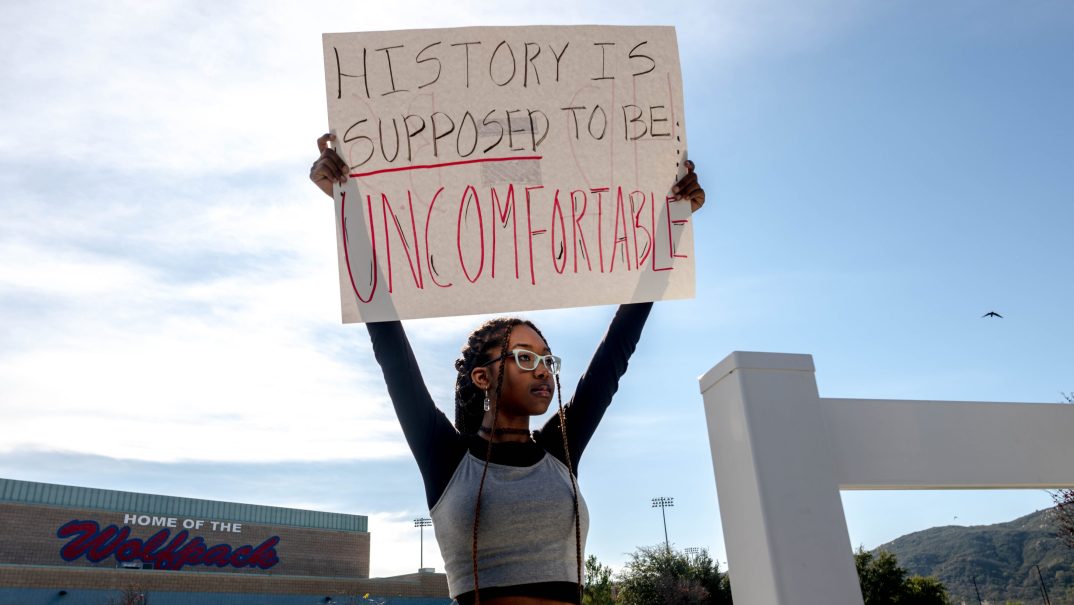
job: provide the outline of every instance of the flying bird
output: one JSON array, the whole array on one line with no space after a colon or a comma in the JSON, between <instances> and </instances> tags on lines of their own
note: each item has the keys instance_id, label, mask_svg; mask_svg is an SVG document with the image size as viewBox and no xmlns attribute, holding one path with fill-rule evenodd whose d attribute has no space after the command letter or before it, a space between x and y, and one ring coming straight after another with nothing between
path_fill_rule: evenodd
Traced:
<instances>
[{"instance_id":1,"label":"flying bird","mask_svg":"<svg viewBox=\"0 0 1074 605\"><path fill-rule=\"evenodd\" d=\"M1003 318L1004 317L1000 314L994 311L989 311L989 312L983 315L982 314L982 318L989 317Z\"/></svg>"}]
</instances>

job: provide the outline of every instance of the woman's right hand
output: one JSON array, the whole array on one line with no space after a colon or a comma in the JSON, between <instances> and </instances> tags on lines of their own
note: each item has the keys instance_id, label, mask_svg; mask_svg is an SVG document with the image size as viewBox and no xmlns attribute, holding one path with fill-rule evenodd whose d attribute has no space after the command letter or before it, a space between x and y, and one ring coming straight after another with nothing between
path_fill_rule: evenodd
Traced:
<instances>
[{"instance_id":1,"label":"woman's right hand","mask_svg":"<svg viewBox=\"0 0 1074 605\"><path fill-rule=\"evenodd\" d=\"M333 197L333 184L342 184L346 182L348 175L348 167L344 161L333 148L329 147L329 142L335 140L335 135L325 134L317 139L317 143L320 156L313 164L310 171L310 180L320 188L329 197Z\"/></svg>"}]
</instances>

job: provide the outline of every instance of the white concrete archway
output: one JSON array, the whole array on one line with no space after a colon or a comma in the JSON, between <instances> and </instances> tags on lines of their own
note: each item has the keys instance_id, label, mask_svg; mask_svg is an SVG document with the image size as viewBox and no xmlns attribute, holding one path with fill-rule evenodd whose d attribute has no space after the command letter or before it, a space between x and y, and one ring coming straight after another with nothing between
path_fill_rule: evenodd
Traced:
<instances>
[{"instance_id":1,"label":"white concrete archway","mask_svg":"<svg viewBox=\"0 0 1074 605\"><path fill-rule=\"evenodd\" d=\"M736 603L743 605L861 605L862 601L839 491L843 489L975 489L1050 488L1074 486L1074 405L1010 403L839 399L820 398L811 355L735 351L699 379L705 406L722 523Z\"/></svg>"}]
</instances>

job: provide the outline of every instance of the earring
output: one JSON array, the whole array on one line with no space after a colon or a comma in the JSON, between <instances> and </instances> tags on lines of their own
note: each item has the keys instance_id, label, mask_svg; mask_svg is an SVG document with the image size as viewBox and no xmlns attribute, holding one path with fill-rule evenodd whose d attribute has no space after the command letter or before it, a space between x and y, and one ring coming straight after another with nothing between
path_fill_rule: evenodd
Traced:
<instances>
[{"instance_id":1,"label":"earring","mask_svg":"<svg viewBox=\"0 0 1074 605\"><path fill-rule=\"evenodd\" d=\"M490 411L490 399L488 395L488 391L486 389L485 391L485 396L483 402L483 408L485 412Z\"/></svg>"}]
</instances>

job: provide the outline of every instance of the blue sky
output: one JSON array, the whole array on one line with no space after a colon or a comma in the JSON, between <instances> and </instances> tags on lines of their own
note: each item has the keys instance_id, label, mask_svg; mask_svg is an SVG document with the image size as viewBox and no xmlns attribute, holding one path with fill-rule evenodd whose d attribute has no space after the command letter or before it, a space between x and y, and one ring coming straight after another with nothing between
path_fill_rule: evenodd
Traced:
<instances>
[{"instance_id":1,"label":"blue sky","mask_svg":"<svg viewBox=\"0 0 1074 605\"><path fill-rule=\"evenodd\" d=\"M0 477L367 514L373 534L373 575L413 571L419 539L410 519L426 513L418 472L402 441L361 326L340 326L332 204L306 180L316 138L326 127L320 34L324 32L503 24L672 24L679 32L689 141L710 200L695 222L697 299L658 304L617 399L581 464L581 481L593 518L588 551L618 568L632 549L664 539L652 496L672 496L668 534L678 547L704 546L726 561L697 377L734 349L813 354L822 397L1058 402L1074 385L1070 227L1074 222L1074 9L1065 2L680 2L670 11L645 2L391 3L62 3L7 2L0 10L0 101ZM1045 507L1048 494L1031 492L847 492L843 497L853 543L871 547L931 525L996 523ZM428 384L445 408L450 407L455 352L478 317L407 322ZM593 308L530 313L566 362L564 385L576 380L614 310ZM1004 314L1003 320L980 319L990 309Z\"/></svg>"}]
</instances>

